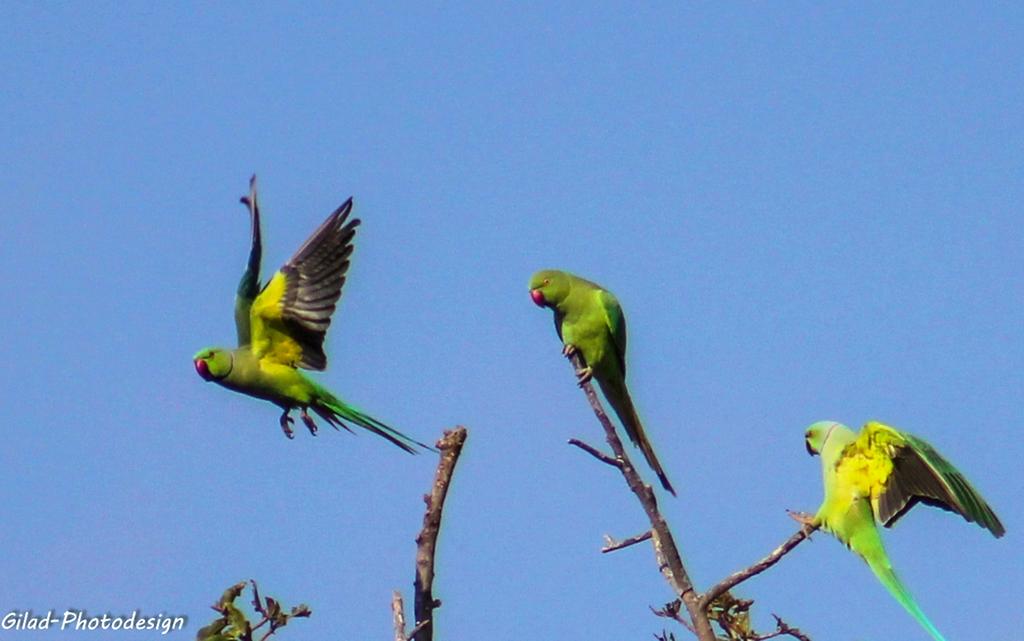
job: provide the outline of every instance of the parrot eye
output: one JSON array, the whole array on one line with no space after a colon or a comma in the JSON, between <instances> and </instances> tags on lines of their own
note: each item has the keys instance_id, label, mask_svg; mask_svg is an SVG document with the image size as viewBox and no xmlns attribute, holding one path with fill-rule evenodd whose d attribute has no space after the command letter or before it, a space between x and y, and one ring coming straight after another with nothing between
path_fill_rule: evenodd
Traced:
<instances>
[{"instance_id":1,"label":"parrot eye","mask_svg":"<svg viewBox=\"0 0 1024 641\"><path fill-rule=\"evenodd\" d=\"M546 286L550 284L550 279L546 278L543 281L543 285Z\"/></svg>"}]
</instances>

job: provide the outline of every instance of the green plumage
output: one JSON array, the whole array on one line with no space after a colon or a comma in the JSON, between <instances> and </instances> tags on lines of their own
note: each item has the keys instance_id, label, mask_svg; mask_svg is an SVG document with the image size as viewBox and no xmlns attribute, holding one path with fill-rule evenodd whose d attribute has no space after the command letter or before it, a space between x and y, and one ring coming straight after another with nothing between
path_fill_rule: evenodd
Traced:
<instances>
[{"instance_id":1,"label":"green plumage","mask_svg":"<svg viewBox=\"0 0 1024 641\"><path fill-rule=\"evenodd\" d=\"M880 519L886 527L890 527L918 502L959 514L969 522L975 522L989 531L997 538L1003 536L1005 529L992 509L962 473L925 441L907 432L899 432L906 443L905 447L897 450L893 463L898 471L892 480L880 506Z\"/></svg>"},{"instance_id":2,"label":"green plumage","mask_svg":"<svg viewBox=\"0 0 1024 641\"><path fill-rule=\"evenodd\" d=\"M352 243L359 220L348 218L352 205L351 198L329 216L285 265L261 289L259 275L262 249L259 212L254 177L250 184L250 193L240 200L249 208L252 228L251 245L247 267L238 286L235 307L235 318L239 345L235 349L207 348L198 352L193 359L197 371L203 378L235 391L273 402L283 409L279 424L286 435L292 439L290 411L297 408L306 427L315 435L318 427L307 411L312 411L334 427L349 429L346 423L357 425L386 439L408 452L415 452L415 446L430 448L349 405L301 373L297 368L323 370L327 362L322 345L344 283L353 247Z\"/></svg>"},{"instance_id":3,"label":"green plumage","mask_svg":"<svg viewBox=\"0 0 1024 641\"><path fill-rule=\"evenodd\" d=\"M831 421L821 421L810 426L804 435L808 453L821 455L824 487L824 500L813 521L834 535L862 558L891 595L938 641L946 641L920 608L894 571L885 550L876 522L890 527L919 502L957 513L969 522L976 522L999 538L1006 532L994 511L959 471L924 440L881 423L871 421L857 434L845 426Z\"/></svg>"},{"instance_id":4,"label":"green plumage","mask_svg":"<svg viewBox=\"0 0 1024 641\"><path fill-rule=\"evenodd\" d=\"M626 323L621 307L612 293L594 283L563 271L545 270L533 274L529 287L534 303L553 309L556 330L567 351L578 350L587 367L579 373L582 381L593 377L619 419L632 443L639 448L666 490L674 495L675 491L657 458L630 396L625 380L626 372Z\"/></svg>"}]
</instances>

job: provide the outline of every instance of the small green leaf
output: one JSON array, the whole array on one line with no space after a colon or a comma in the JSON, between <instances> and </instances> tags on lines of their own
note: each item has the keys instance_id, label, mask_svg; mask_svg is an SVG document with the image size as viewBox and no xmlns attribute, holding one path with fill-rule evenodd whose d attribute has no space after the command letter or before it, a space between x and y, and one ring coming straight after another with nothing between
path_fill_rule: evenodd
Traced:
<instances>
[{"instance_id":1,"label":"small green leaf","mask_svg":"<svg viewBox=\"0 0 1024 641\"><path fill-rule=\"evenodd\" d=\"M221 598L219 603L222 608L231 603L238 597L247 585L245 581L236 584L226 589Z\"/></svg>"},{"instance_id":2,"label":"small green leaf","mask_svg":"<svg viewBox=\"0 0 1024 641\"><path fill-rule=\"evenodd\" d=\"M228 604L226 615L229 623L239 636L243 635L249 632L250 628L250 624L244 612L232 604Z\"/></svg>"},{"instance_id":3,"label":"small green leaf","mask_svg":"<svg viewBox=\"0 0 1024 641\"><path fill-rule=\"evenodd\" d=\"M202 628L197 632L196 639L198 641L219 641L220 634L221 632L227 624L227 619L221 618Z\"/></svg>"}]
</instances>

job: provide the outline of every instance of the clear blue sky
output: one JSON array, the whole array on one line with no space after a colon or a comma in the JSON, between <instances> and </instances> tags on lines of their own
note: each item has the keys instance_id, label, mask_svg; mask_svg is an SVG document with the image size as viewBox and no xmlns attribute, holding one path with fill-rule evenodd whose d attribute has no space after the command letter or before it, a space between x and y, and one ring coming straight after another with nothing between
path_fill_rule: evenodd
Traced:
<instances>
[{"instance_id":1,"label":"clear blue sky","mask_svg":"<svg viewBox=\"0 0 1024 641\"><path fill-rule=\"evenodd\" d=\"M1024 13L1019 6L760 5L644 6L588 3L580 9L519 5L278 5L129 3L5 4L0 9L0 267L6 278L1 348L5 439L0 454L0 609L188 614L190 640L224 586L251 577L288 604L307 601L315 615L280 633L281 639L390 639L390 590L412 591L414 543L435 458L410 456L367 434L282 437L274 407L200 381L189 359L199 347L233 341L232 297L247 251L246 180L258 172L265 217L265 274L280 265L333 208L352 194L364 227L328 344L330 368L319 378L343 397L423 441L460 422L472 431L451 495L438 556L439 634L442 639L644 639L667 624L647 611L671 598L646 546L600 556L601 535L628 536L645 529L643 515L614 472L564 443L573 436L600 443L600 432L560 352L549 314L532 306L525 284L534 269L561 266L596 280L618 294L630 323L629 384L680 497L662 502L700 589L760 557L795 530L784 509L814 510L821 496L819 461L805 456L801 433L815 419L884 420L929 439L973 480L1010 530L1002 541L944 512L918 508L886 535L893 562L926 611L950 640L1019 638L1022 566L1024 271ZM766 628L774 611L819 641L927 639L856 558L828 536L820 536L741 590ZM69 636L6 632L5 641Z\"/></svg>"}]
</instances>

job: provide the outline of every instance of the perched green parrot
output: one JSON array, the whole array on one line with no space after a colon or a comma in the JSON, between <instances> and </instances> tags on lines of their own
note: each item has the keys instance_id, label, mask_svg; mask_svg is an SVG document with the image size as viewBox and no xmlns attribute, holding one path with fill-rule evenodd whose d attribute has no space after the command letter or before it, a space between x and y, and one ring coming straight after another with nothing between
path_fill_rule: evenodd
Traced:
<instances>
[{"instance_id":1,"label":"perched green parrot","mask_svg":"<svg viewBox=\"0 0 1024 641\"><path fill-rule=\"evenodd\" d=\"M878 422L867 422L858 435L844 425L830 421L821 421L810 426L805 433L805 443L809 454L821 454L824 482L824 501L811 522L832 533L865 561L878 579L898 602L938 641L946 641L922 611L893 569L884 548L875 521L889 528L918 502L958 513L969 522L976 522L998 538L1005 534L1005 529L988 504L959 471L929 444L919 438Z\"/></svg>"},{"instance_id":2,"label":"perched green parrot","mask_svg":"<svg viewBox=\"0 0 1024 641\"><path fill-rule=\"evenodd\" d=\"M353 247L352 241L360 219L348 219L352 206L351 198L335 210L261 289L259 279L261 256L260 216L254 176L250 182L250 192L240 200L249 208L252 229L251 246L247 268L240 281L235 302L235 317L238 339L238 348L205 348L193 357L195 369L202 378L238 392L273 402L283 409L279 424L288 438L293 438L291 410L299 408L301 418L311 434L316 435L317 426L306 410L312 410L331 425L352 431L345 422L357 425L387 439L404 450L415 453L415 446L430 448L349 405L296 369L323 370L327 363L323 342L344 283Z\"/></svg>"},{"instance_id":3,"label":"perched green parrot","mask_svg":"<svg viewBox=\"0 0 1024 641\"><path fill-rule=\"evenodd\" d=\"M553 309L556 330L564 345L563 353L568 356L578 352L585 362L585 367L577 372L581 385L593 377L617 415L631 441L639 448L667 491L675 495L675 491L657 458L634 406L625 383L626 367L625 358L627 337L625 318L616 297L601 286L564 271L542 269L531 277L529 287L531 297L536 305Z\"/></svg>"}]
</instances>

